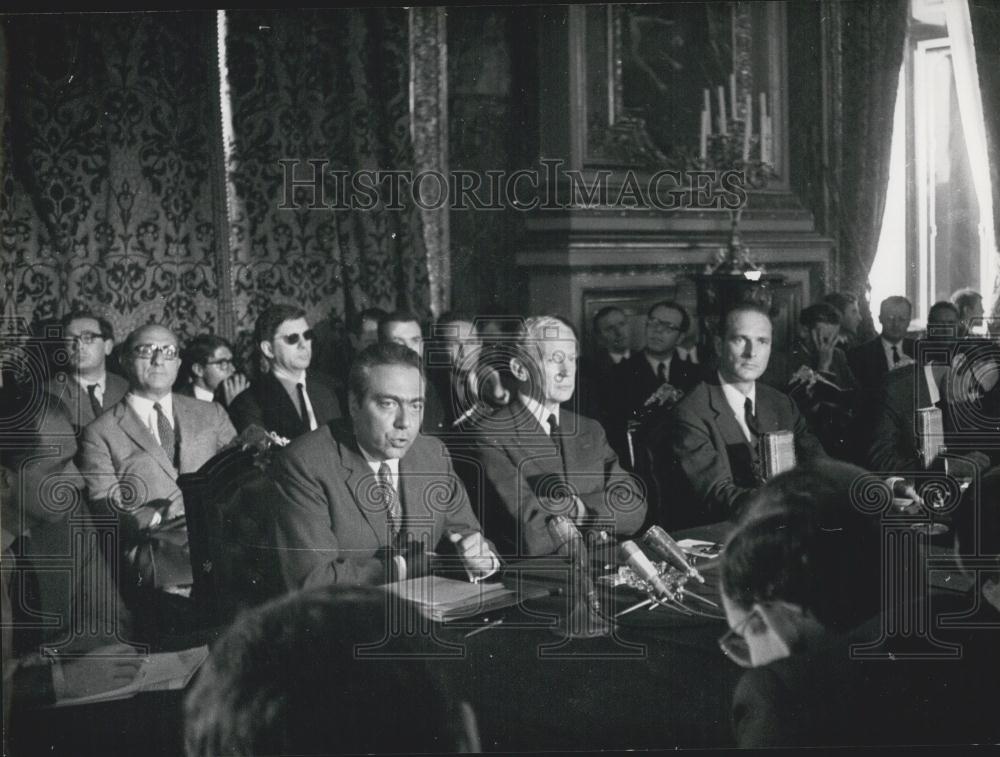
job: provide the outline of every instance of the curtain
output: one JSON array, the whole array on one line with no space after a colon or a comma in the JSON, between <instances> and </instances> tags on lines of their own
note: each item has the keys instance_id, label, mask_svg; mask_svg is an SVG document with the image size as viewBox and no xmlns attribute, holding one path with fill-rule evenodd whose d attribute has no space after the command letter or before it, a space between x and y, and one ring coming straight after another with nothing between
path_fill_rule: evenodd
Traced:
<instances>
[{"instance_id":1,"label":"curtain","mask_svg":"<svg viewBox=\"0 0 1000 757\"><path fill-rule=\"evenodd\" d=\"M99 309L110 319L119 338L141 322L165 322L183 337L214 328L219 287L215 274L216 245L208 170L215 117L211 109L214 17L209 13L114 14L9 17L4 19L10 64L4 138L4 177L0 213L3 279L16 282L18 315L36 323L53 319L78 306Z\"/></svg>"},{"instance_id":2,"label":"curtain","mask_svg":"<svg viewBox=\"0 0 1000 757\"><path fill-rule=\"evenodd\" d=\"M837 219L842 289L859 295L866 290L868 276L877 251L889 174L894 109L904 49L908 9L907 0L886 0L878 3L852 2L839 4L842 21L841 40L841 167L835 188L839 199Z\"/></svg>"},{"instance_id":3,"label":"curtain","mask_svg":"<svg viewBox=\"0 0 1000 757\"><path fill-rule=\"evenodd\" d=\"M301 304L313 320L332 313L343 314L373 306L406 306L425 316L430 308L427 265L418 212L405 191L400 195L402 210L388 210L380 199L372 210L312 209L313 188L297 187L292 208L282 206L285 177L281 160L290 161L299 180L316 178L315 160L327 174L325 204L339 206L338 183L330 177L332 171L405 170L413 166L409 108L408 20L405 10L385 8L372 10L228 12L227 60L234 134L229 175L234 189L233 277L237 322L252 323L265 303L275 301Z\"/></svg>"},{"instance_id":4,"label":"curtain","mask_svg":"<svg viewBox=\"0 0 1000 757\"><path fill-rule=\"evenodd\" d=\"M987 151L989 158L994 230L994 240L1000 244L1000 5L994 0L969 0L969 10L986 132ZM993 284L994 316L1000 316L1000 279Z\"/></svg>"}]
</instances>

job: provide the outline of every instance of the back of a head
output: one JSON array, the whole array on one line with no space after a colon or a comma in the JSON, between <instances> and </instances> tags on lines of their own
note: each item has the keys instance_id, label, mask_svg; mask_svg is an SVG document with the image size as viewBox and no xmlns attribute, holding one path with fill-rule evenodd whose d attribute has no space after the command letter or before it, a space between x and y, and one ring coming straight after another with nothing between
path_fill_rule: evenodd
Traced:
<instances>
[{"instance_id":1,"label":"back of a head","mask_svg":"<svg viewBox=\"0 0 1000 757\"><path fill-rule=\"evenodd\" d=\"M388 328L391 324L400 323L416 323L419 327L421 324L421 320L413 311L399 309L383 315L379 320L378 332L380 341L388 339Z\"/></svg>"},{"instance_id":2,"label":"back of a head","mask_svg":"<svg viewBox=\"0 0 1000 757\"><path fill-rule=\"evenodd\" d=\"M771 480L755 495L725 547L722 564L722 583L725 593L740 607L750 607L756 602L782 600L807 608L825 627L842 632L875 615L880 609L881 532L878 521L856 506L861 493L858 485L872 478L865 470L842 462L824 461L798 467Z\"/></svg>"},{"instance_id":3,"label":"back of a head","mask_svg":"<svg viewBox=\"0 0 1000 757\"><path fill-rule=\"evenodd\" d=\"M417 617L401 604L390 605L387 593L379 589L330 586L298 592L242 614L216 644L185 701L185 741L188 757L219 755L446 752L469 747L461 735L461 714L427 663L432 658L421 634L388 637L389 621L401 615L404 628Z\"/></svg>"}]
</instances>

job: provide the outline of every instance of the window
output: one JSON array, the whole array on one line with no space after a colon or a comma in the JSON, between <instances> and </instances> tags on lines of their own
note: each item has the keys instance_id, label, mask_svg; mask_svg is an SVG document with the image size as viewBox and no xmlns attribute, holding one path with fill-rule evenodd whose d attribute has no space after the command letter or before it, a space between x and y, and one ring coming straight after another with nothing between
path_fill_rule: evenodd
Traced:
<instances>
[{"instance_id":1,"label":"window","mask_svg":"<svg viewBox=\"0 0 1000 757\"><path fill-rule=\"evenodd\" d=\"M878 250L870 276L872 307L889 295L905 293L915 305L914 319L922 323L933 302L948 298L957 288L972 287L983 293L987 304L991 299L996 266L989 173L982 110L966 0L911 0L911 11L895 113L889 187Z\"/></svg>"}]
</instances>

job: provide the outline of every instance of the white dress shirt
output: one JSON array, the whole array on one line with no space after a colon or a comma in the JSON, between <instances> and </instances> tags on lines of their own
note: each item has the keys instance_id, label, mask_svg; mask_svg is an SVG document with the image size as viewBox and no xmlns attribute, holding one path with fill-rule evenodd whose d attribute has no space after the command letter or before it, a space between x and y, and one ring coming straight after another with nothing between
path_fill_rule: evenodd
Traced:
<instances>
[{"instance_id":1,"label":"white dress shirt","mask_svg":"<svg viewBox=\"0 0 1000 757\"><path fill-rule=\"evenodd\" d=\"M647 353L644 354L653 372L653 374L658 376L660 363L664 365L664 375L665 379L669 384L669 377L673 353L669 356L665 358L655 358Z\"/></svg>"},{"instance_id":2,"label":"white dress shirt","mask_svg":"<svg viewBox=\"0 0 1000 757\"><path fill-rule=\"evenodd\" d=\"M297 384L301 383L303 386L303 394L305 402L305 408L310 430L315 430L318 426L317 420L309 398L308 389L306 382L306 375L304 371L297 375L283 370L275 364L271 369L274 376L282 385L292 399L294 405L298 407L299 399Z\"/></svg>"},{"instance_id":3,"label":"white dress shirt","mask_svg":"<svg viewBox=\"0 0 1000 757\"><path fill-rule=\"evenodd\" d=\"M753 437L746 423L745 416L745 401L749 396L754 414L756 414L756 384L754 383L749 394L743 394L735 385L727 383L720 374L719 379L724 396L748 442L753 443Z\"/></svg>"},{"instance_id":4,"label":"white dress shirt","mask_svg":"<svg viewBox=\"0 0 1000 757\"><path fill-rule=\"evenodd\" d=\"M89 394L88 387L96 383L97 385L95 392L98 402L103 406L103 400L106 389L107 374L103 373L99 380L95 381L90 379L85 379L77 373L75 377L82 388L84 394Z\"/></svg>"},{"instance_id":5,"label":"white dress shirt","mask_svg":"<svg viewBox=\"0 0 1000 757\"><path fill-rule=\"evenodd\" d=\"M608 354L613 363L617 365L623 361L629 359L631 355L630 350L627 350L622 353L619 353L608 351Z\"/></svg>"},{"instance_id":6,"label":"white dress shirt","mask_svg":"<svg viewBox=\"0 0 1000 757\"><path fill-rule=\"evenodd\" d=\"M887 364L890 370L897 366L901 365L909 360L903 349L903 344L902 340L895 344L890 343L882 336L881 341L886 358ZM899 356L899 362L894 362L893 351L894 346Z\"/></svg>"},{"instance_id":7,"label":"white dress shirt","mask_svg":"<svg viewBox=\"0 0 1000 757\"><path fill-rule=\"evenodd\" d=\"M548 419L550 415L555 415L557 426L559 423L559 406L557 405L554 410L547 409L544 405L534 398L519 392L518 396L525 407L536 419L541 426L543 430L547 435L551 435L551 430Z\"/></svg>"},{"instance_id":8,"label":"white dress shirt","mask_svg":"<svg viewBox=\"0 0 1000 757\"><path fill-rule=\"evenodd\" d=\"M127 402L156 440L162 444L162 440L159 438L157 413L154 404L158 403L172 428L176 428L172 410L172 394L168 394L158 400L152 400L129 393L127 397Z\"/></svg>"},{"instance_id":9,"label":"white dress shirt","mask_svg":"<svg viewBox=\"0 0 1000 757\"><path fill-rule=\"evenodd\" d=\"M197 399L210 402L214 402L214 393L211 391L197 384L192 384L193 392L194 397Z\"/></svg>"}]
</instances>

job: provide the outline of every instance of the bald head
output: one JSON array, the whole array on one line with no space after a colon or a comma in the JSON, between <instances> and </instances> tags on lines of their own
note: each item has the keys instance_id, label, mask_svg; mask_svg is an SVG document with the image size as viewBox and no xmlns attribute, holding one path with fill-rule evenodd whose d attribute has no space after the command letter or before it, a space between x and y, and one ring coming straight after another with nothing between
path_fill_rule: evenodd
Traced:
<instances>
[{"instance_id":1,"label":"bald head","mask_svg":"<svg viewBox=\"0 0 1000 757\"><path fill-rule=\"evenodd\" d=\"M153 400L158 400L170 393L179 369L178 342L173 332L165 327L157 325L146 325L134 330L125 341L122 363L129 375L132 393Z\"/></svg>"}]
</instances>

